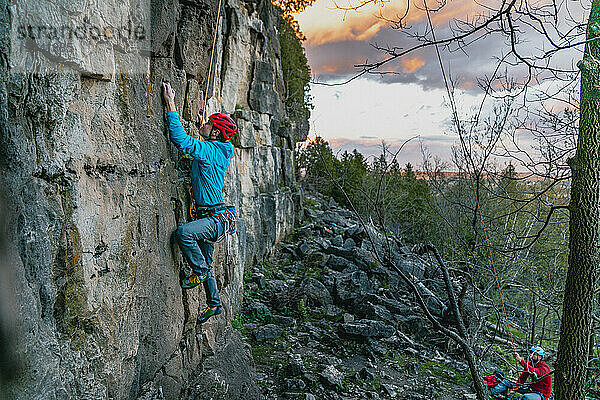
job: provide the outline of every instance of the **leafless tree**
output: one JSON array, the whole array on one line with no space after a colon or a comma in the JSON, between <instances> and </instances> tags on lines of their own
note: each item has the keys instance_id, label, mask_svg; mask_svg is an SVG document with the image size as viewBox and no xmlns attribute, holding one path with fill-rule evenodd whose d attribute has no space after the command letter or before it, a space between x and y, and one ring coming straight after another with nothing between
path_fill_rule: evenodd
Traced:
<instances>
[{"instance_id":1,"label":"leafless tree","mask_svg":"<svg viewBox=\"0 0 600 400\"><path fill-rule=\"evenodd\" d=\"M570 205L570 240L571 244L564 309L569 315L567 319L563 313L556 381L558 399L583 399L592 315L593 299L590 295L597 278L598 252L596 244L598 237L598 170L597 166L598 152L597 130L600 113L597 89L600 76L597 52L599 0L583 3L563 1L541 2L511 0L489 5L479 4L485 13L450 22L451 35L437 39L429 14L443 10L445 3L441 2L430 8L425 0L422 4L407 3L407 12L393 23L417 43L406 48L395 46L376 46L384 55L382 60L355 65L360 71L346 82L366 74L395 74L394 69L386 67L405 55L427 47L435 47L451 102L452 86L446 76L440 51L468 53L471 44L497 36L504 37L506 47L500 48L494 73L479 80L486 98L511 99L522 103L522 109L528 110L524 125L499 126L501 132L510 132L508 136L492 135L491 147L478 148L485 159L494 153L516 160L533 174L549 180L547 187L537 191L534 201L538 201L549 190L572 176ZM451 103L453 116L460 140L460 147L465 166L474 181L475 198L479 198L481 193L482 161L474 162L472 143L477 143L477 133L463 131L455 105ZM553 214L567 209L567 204L545 206L546 216L533 215L540 229L531 229L530 233L515 236L519 241L512 250L526 250L532 246L551 220ZM559 55L573 49L581 51L586 48L584 62L579 65L583 73L581 100L581 121L577 120L579 105L572 93L579 80L579 70L572 64L566 65ZM430 24L420 31L407 29L405 21L411 4L413 10L425 13ZM527 131L538 139L537 153L520 144L517 135ZM567 166L565 162L573 153L575 136L557 134L554 130L564 127L572 132L578 125L578 150ZM550 101L563 103L562 111L549 110L538 104ZM357 2L346 8L347 12L378 1L366 0ZM481 113L477 113L472 125L478 128ZM591 9L589 21L581 10ZM474 228L476 219L476 207L472 207ZM524 206L533 200L522 200ZM491 132L496 130L492 123Z\"/></svg>"}]
</instances>

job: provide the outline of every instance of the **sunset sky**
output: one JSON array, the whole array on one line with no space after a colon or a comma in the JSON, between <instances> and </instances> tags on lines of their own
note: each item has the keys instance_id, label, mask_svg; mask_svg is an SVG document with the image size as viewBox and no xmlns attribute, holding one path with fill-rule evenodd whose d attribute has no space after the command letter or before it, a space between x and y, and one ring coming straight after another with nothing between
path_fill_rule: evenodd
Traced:
<instances>
[{"instance_id":1,"label":"sunset sky","mask_svg":"<svg viewBox=\"0 0 600 400\"><path fill-rule=\"evenodd\" d=\"M314 108L311 119L311 136L319 135L327 139L334 149L350 150L355 147L365 154L377 154L381 140L394 146L416 136L405 148L399 157L400 163L411 162L418 165L421 161L421 145L425 146L431 154L449 160L452 144L458 139L452 127L446 92L438 60L434 48L413 52L383 67L382 71L390 71L392 75L367 75L344 85L336 86L322 85L343 82L359 72L355 64L381 60L385 53L375 47L409 48L418 42L394 27L387 20L394 20L406 10L406 0L381 0L355 11L337 10L333 0L316 0L315 4L296 16L307 39L304 45L315 82L311 86ZM456 94L462 117L469 115L480 103L483 97L477 83L479 78L491 75L495 67L494 60L506 53L505 38L498 35L471 43L463 52L453 49L441 49L444 67L459 89ZM438 13L431 13L437 39L451 37L451 26L457 27L456 18L473 20L488 15L485 5L494 6L494 1L477 5L471 0L450 0ZM427 26L426 14L411 1L411 9L405 21L413 32L424 32ZM571 69L582 56L580 48L557 55L554 62ZM532 33L527 42L520 45L519 51L526 56L546 45ZM565 6L574 19L585 21L587 13L579 2L571 2ZM358 1L341 0L336 3L341 7L357 5Z\"/></svg>"}]
</instances>

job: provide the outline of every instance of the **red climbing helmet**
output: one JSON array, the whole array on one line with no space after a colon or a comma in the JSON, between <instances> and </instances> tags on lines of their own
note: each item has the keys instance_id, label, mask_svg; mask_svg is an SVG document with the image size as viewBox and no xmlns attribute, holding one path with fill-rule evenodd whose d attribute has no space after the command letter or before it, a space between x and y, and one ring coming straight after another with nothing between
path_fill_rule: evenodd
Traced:
<instances>
[{"instance_id":1,"label":"red climbing helmet","mask_svg":"<svg viewBox=\"0 0 600 400\"><path fill-rule=\"evenodd\" d=\"M228 116L224 114L219 113L215 113L211 115L210 114L209 119L215 127L222 133L224 140L230 140L235 135L237 131L237 127L234 121Z\"/></svg>"}]
</instances>

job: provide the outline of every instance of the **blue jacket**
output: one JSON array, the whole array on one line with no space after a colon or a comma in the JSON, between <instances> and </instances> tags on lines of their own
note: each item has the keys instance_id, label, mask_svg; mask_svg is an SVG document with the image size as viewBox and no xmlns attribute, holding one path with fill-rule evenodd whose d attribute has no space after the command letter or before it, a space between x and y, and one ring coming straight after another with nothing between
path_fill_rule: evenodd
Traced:
<instances>
[{"instance_id":1,"label":"blue jacket","mask_svg":"<svg viewBox=\"0 0 600 400\"><path fill-rule=\"evenodd\" d=\"M228 142L208 141L201 141L193 138L185 133L180 121L177 111L171 111L167 113L167 117L170 134L170 139L180 151L190 155L193 159L191 171L191 180L195 202L197 206L202 207L215 205L223 202L223 198L224 174L229 165L234 152L234 148L232 144Z\"/></svg>"}]
</instances>

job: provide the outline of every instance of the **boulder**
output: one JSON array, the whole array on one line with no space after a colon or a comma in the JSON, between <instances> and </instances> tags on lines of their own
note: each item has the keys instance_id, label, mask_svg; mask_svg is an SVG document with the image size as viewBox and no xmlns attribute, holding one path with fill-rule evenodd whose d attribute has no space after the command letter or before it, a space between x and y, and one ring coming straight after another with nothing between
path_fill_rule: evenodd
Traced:
<instances>
[{"instance_id":1,"label":"boulder","mask_svg":"<svg viewBox=\"0 0 600 400\"><path fill-rule=\"evenodd\" d=\"M365 348L368 353L379 357L383 357L387 355L389 352L388 348L384 345L378 340L371 338L366 338L365 340L366 344Z\"/></svg>"},{"instance_id":2,"label":"boulder","mask_svg":"<svg viewBox=\"0 0 600 400\"><path fill-rule=\"evenodd\" d=\"M357 321L344 323L340 326L340 332L344 335L356 338L387 338L392 336L395 332L395 328L392 326L387 324L382 321L378 321L362 319Z\"/></svg>"},{"instance_id":3,"label":"boulder","mask_svg":"<svg viewBox=\"0 0 600 400\"><path fill-rule=\"evenodd\" d=\"M219 342L214 355L203 358L201 369L191 373L195 382L186 389L188 396L174 396L172 392L165 394L165 384L158 387L161 396L151 397L151 399L208 399L212 398L217 399L229 398L233 399L256 400L263 399L259 385L250 348L241 338L236 330L229 328ZM219 387L215 387L215 377L218 377L220 383ZM227 398L223 392L217 393L219 389L226 388ZM170 376L173 371L165 371L165 375ZM80 398L88 398L85 396L76 396ZM73 398L69 396L59 398ZM213 389L207 392L207 388ZM174 382L173 378L169 379Z\"/></svg>"},{"instance_id":4,"label":"boulder","mask_svg":"<svg viewBox=\"0 0 600 400\"><path fill-rule=\"evenodd\" d=\"M404 283L399 276L397 272L391 269L385 268L381 266L378 266L371 269L371 273L376 276L379 280L387 286L391 288L398 288L401 282Z\"/></svg>"},{"instance_id":5,"label":"boulder","mask_svg":"<svg viewBox=\"0 0 600 400\"><path fill-rule=\"evenodd\" d=\"M336 271L340 272L348 268L354 267L357 268L357 266L353 263L345 258L335 255L331 255L326 264L328 267Z\"/></svg>"},{"instance_id":6,"label":"boulder","mask_svg":"<svg viewBox=\"0 0 600 400\"><path fill-rule=\"evenodd\" d=\"M266 286L266 280L263 274L257 273L252 275L252 282L256 283L257 287L260 289L264 289Z\"/></svg>"},{"instance_id":7,"label":"boulder","mask_svg":"<svg viewBox=\"0 0 600 400\"><path fill-rule=\"evenodd\" d=\"M312 252L312 249L309 244L305 242L301 242L296 248L296 252L299 257L302 258L306 257L308 255Z\"/></svg>"},{"instance_id":8,"label":"boulder","mask_svg":"<svg viewBox=\"0 0 600 400\"><path fill-rule=\"evenodd\" d=\"M320 281L322 282L332 295L334 294L335 290L335 282L336 278L339 274L339 273L332 270L327 267L325 267L321 272Z\"/></svg>"},{"instance_id":9,"label":"boulder","mask_svg":"<svg viewBox=\"0 0 600 400\"><path fill-rule=\"evenodd\" d=\"M276 325L272 324L267 324L256 329L252 332L254 339L258 342L263 342L267 340L278 338L283 336L284 332L283 329Z\"/></svg>"},{"instance_id":10,"label":"boulder","mask_svg":"<svg viewBox=\"0 0 600 400\"><path fill-rule=\"evenodd\" d=\"M395 398L397 395L397 391L396 387L390 384L385 384L385 383L381 385L385 394L390 398Z\"/></svg>"},{"instance_id":11,"label":"boulder","mask_svg":"<svg viewBox=\"0 0 600 400\"><path fill-rule=\"evenodd\" d=\"M406 274L414 276L418 280L422 280L425 276L425 266L423 263L412 260L405 256L401 255L398 252L395 256L395 264L400 270Z\"/></svg>"},{"instance_id":12,"label":"boulder","mask_svg":"<svg viewBox=\"0 0 600 400\"><path fill-rule=\"evenodd\" d=\"M304 301L313 307L325 306L332 303L332 298L330 292L321 282L316 279L311 277L307 277L292 287L283 287L278 291L274 291L271 293L273 297L272 302L273 307L278 310L292 309L296 309L300 300Z\"/></svg>"},{"instance_id":13,"label":"boulder","mask_svg":"<svg viewBox=\"0 0 600 400\"><path fill-rule=\"evenodd\" d=\"M245 306L244 313L245 314L249 316L265 316L270 314L270 310L269 309L264 303L257 301L249 304Z\"/></svg>"},{"instance_id":14,"label":"boulder","mask_svg":"<svg viewBox=\"0 0 600 400\"><path fill-rule=\"evenodd\" d=\"M325 313L326 316L330 318L335 318L340 316L343 312L343 310L336 306L332 304L328 304L324 309Z\"/></svg>"},{"instance_id":15,"label":"boulder","mask_svg":"<svg viewBox=\"0 0 600 400\"><path fill-rule=\"evenodd\" d=\"M296 319L292 317L279 315L272 315L271 317L271 321L275 324L279 326L288 327L295 327L296 325Z\"/></svg>"},{"instance_id":16,"label":"boulder","mask_svg":"<svg viewBox=\"0 0 600 400\"><path fill-rule=\"evenodd\" d=\"M284 384L287 390L296 391L301 391L305 389L306 388L306 384L302 379L298 378L293 378L289 379L284 379Z\"/></svg>"},{"instance_id":17,"label":"boulder","mask_svg":"<svg viewBox=\"0 0 600 400\"><path fill-rule=\"evenodd\" d=\"M344 240L343 239L341 235L337 235L331 239L331 245L337 247L343 247Z\"/></svg>"},{"instance_id":18,"label":"boulder","mask_svg":"<svg viewBox=\"0 0 600 400\"><path fill-rule=\"evenodd\" d=\"M351 237L355 239L355 241L358 241L365 237L365 232L363 227L359 224L354 224L347 229L345 234L347 237Z\"/></svg>"},{"instance_id":19,"label":"boulder","mask_svg":"<svg viewBox=\"0 0 600 400\"><path fill-rule=\"evenodd\" d=\"M373 285L364 271L356 271L348 274L341 274L335 277L334 295L337 301L342 305L349 304L354 300L369 293L374 293Z\"/></svg>"},{"instance_id":20,"label":"boulder","mask_svg":"<svg viewBox=\"0 0 600 400\"><path fill-rule=\"evenodd\" d=\"M333 365L330 365L324 369L319 375L321 381L326 387L337 389L342 388L343 377L344 377L343 373L337 370Z\"/></svg>"},{"instance_id":21,"label":"boulder","mask_svg":"<svg viewBox=\"0 0 600 400\"><path fill-rule=\"evenodd\" d=\"M362 318L372 319L386 321L392 321L393 319L392 313L383 306L375 304L368 302L355 302L354 306L355 314Z\"/></svg>"},{"instance_id":22,"label":"boulder","mask_svg":"<svg viewBox=\"0 0 600 400\"><path fill-rule=\"evenodd\" d=\"M277 279L270 279L266 281L266 286L265 288L267 292L271 294L276 293L280 293L286 291L290 286L289 282L285 280Z\"/></svg>"},{"instance_id":23,"label":"boulder","mask_svg":"<svg viewBox=\"0 0 600 400\"><path fill-rule=\"evenodd\" d=\"M366 367L364 367L359 371L358 375L359 373L360 378L366 381L372 381L376 379L376 375L370 369Z\"/></svg>"},{"instance_id":24,"label":"boulder","mask_svg":"<svg viewBox=\"0 0 600 400\"><path fill-rule=\"evenodd\" d=\"M325 250L326 253L332 254L337 256L342 257L356 265L363 271L370 271L370 265L376 264L376 260L373 256L369 251L356 247L349 249L332 246Z\"/></svg>"},{"instance_id":25,"label":"boulder","mask_svg":"<svg viewBox=\"0 0 600 400\"><path fill-rule=\"evenodd\" d=\"M329 330L324 331L322 335L319 339L320 343L334 353L341 349L343 351L343 346L338 335L335 331L331 331L331 329L327 329Z\"/></svg>"},{"instance_id":26,"label":"boulder","mask_svg":"<svg viewBox=\"0 0 600 400\"><path fill-rule=\"evenodd\" d=\"M324 331L320 328L313 325L311 322L305 321L302 325L305 331L309 333L313 338L320 339L323 335Z\"/></svg>"},{"instance_id":27,"label":"boulder","mask_svg":"<svg viewBox=\"0 0 600 400\"><path fill-rule=\"evenodd\" d=\"M368 302L385 307L387 310L393 314L406 315L412 315L419 311L419 307L409 306L396 300L388 298L374 294L368 294L359 300L367 304Z\"/></svg>"},{"instance_id":28,"label":"boulder","mask_svg":"<svg viewBox=\"0 0 600 400\"><path fill-rule=\"evenodd\" d=\"M357 246L356 245L355 241L351 238L349 238L345 240L343 244L343 248L347 249L351 249Z\"/></svg>"},{"instance_id":29,"label":"boulder","mask_svg":"<svg viewBox=\"0 0 600 400\"><path fill-rule=\"evenodd\" d=\"M302 375L305 373L304 363L300 354L291 354L289 358L289 363L284 366L283 369L284 373L288 376L294 377Z\"/></svg>"},{"instance_id":30,"label":"boulder","mask_svg":"<svg viewBox=\"0 0 600 400\"><path fill-rule=\"evenodd\" d=\"M298 262L294 262L294 263L289 264L282 267L283 272L290 274L294 274L298 273L298 272L302 266L302 263Z\"/></svg>"},{"instance_id":31,"label":"boulder","mask_svg":"<svg viewBox=\"0 0 600 400\"><path fill-rule=\"evenodd\" d=\"M472 301L468 299L463 299L459 306L459 310L464 324L467 329L477 322L478 318L478 311L476 307ZM456 327L457 325L456 317L451 307L447 307L444 311L441 319L441 323L446 326L452 326Z\"/></svg>"},{"instance_id":32,"label":"boulder","mask_svg":"<svg viewBox=\"0 0 600 400\"><path fill-rule=\"evenodd\" d=\"M313 240L313 242L320 246L321 249L325 249L331 246L331 242L327 239L322 237L315 237Z\"/></svg>"},{"instance_id":33,"label":"boulder","mask_svg":"<svg viewBox=\"0 0 600 400\"><path fill-rule=\"evenodd\" d=\"M306 297L310 304L317 306L322 306L327 305L332 303L331 295L325 286L321 282L316 279L311 277L307 277L301 281L299 285L299 289L303 296Z\"/></svg>"},{"instance_id":34,"label":"boulder","mask_svg":"<svg viewBox=\"0 0 600 400\"><path fill-rule=\"evenodd\" d=\"M397 315L396 318L399 324L403 329L406 332L410 334L415 335L417 341L422 340L429 332L425 325L425 321L423 317L416 315Z\"/></svg>"}]
</instances>

